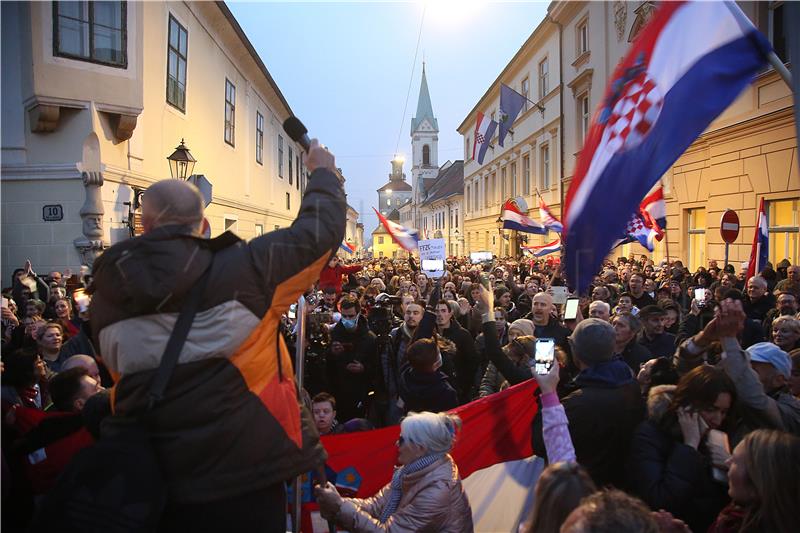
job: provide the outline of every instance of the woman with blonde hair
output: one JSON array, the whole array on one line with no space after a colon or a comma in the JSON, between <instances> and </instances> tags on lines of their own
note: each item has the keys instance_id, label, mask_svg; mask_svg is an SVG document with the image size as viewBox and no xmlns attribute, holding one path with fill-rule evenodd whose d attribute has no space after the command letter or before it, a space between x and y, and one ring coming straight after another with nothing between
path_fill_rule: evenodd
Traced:
<instances>
[{"instance_id":1,"label":"woman with blonde hair","mask_svg":"<svg viewBox=\"0 0 800 533\"><path fill-rule=\"evenodd\" d=\"M797 509L800 502L800 438L789 433L762 429L748 434L736 447L728 462L728 492L733 502L722 511L708 532L713 533L748 533L752 532L793 533L800 531L800 514Z\"/></svg>"},{"instance_id":2,"label":"woman with blonde hair","mask_svg":"<svg viewBox=\"0 0 800 533\"><path fill-rule=\"evenodd\" d=\"M410 413L401 423L398 441L398 464L390 482L373 497L364 499L341 498L332 484L316 488L315 492L322 516L353 533L386 531L401 532L433 531L440 532L473 532L472 512L458 473L458 468L449 454L461 425L460 419L456 416L440 413Z\"/></svg>"}]
</instances>

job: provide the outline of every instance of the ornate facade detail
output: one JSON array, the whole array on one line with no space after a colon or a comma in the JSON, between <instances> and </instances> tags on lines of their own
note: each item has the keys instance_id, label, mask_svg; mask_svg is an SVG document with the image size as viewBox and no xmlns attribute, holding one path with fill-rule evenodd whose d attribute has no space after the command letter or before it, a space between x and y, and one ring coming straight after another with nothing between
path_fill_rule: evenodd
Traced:
<instances>
[{"instance_id":1,"label":"ornate facade detail","mask_svg":"<svg viewBox=\"0 0 800 533\"><path fill-rule=\"evenodd\" d=\"M647 23L651 19L656 7L656 3L653 1L646 1L634 10L635 18L628 37L628 42L633 42L640 31Z\"/></svg>"},{"instance_id":2,"label":"ornate facade detail","mask_svg":"<svg viewBox=\"0 0 800 533\"><path fill-rule=\"evenodd\" d=\"M28 110L31 132L38 133L50 133L56 130L60 116L60 107L53 105L37 104Z\"/></svg>"},{"instance_id":3,"label":"ornate facade detail","mask_svg":"<svg viewBox=\"0 0 800 533\"><path fill-rule=\"evenodd\" d=\"M73 242L81 258L82 264L92 267L95 260L102 252L105 246L103 239L104 233L102 223L104 212L101 191L103 180L102 172L82 172L82 178L85 189L85 201L79 213L82 220L82 236L77 238Z\"/></svg>"},{"instance_id":4,"label":"ornate facade detail","mask_svg":"<svg viewBox=\"0 0 800 533\"><path fill-rule=\"evenodd\" d=\"M130 139L137 124L138 116L134 115L120 114L115 114L112 120L112 124L114 128L114 132L115 136L118 141L124 141Z\"/></svg>"},{"instance_id":5,"label":"ornate facade detail","mask_svg":"<svg viewBox=\"0 0 800 533\"><path fill-rule=\"evenodd\" d=\"M624 37L627 19L627 2L620 0L616 0L613 7L614 11L614 22L618 41L621 41Z\"/></svg>"}]
</instances>

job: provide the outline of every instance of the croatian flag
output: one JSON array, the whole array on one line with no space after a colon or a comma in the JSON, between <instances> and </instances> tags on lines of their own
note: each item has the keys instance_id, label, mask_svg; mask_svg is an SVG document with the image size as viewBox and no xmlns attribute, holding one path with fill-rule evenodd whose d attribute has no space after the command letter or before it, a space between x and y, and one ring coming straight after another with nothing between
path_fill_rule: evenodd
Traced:
<instances>
[{"instance_id":1,"label":"croatian flag","mask_svg":"<svg viewBox=\"0 0 800 533\"><path fill-rule=\"evenodd\" d=\"M475 139L472 155L473 159L477 159L478 163L482 164L484 160L486 152L497 127L497 122L487 118L483 113L478 112L476 127L474 135Z\"/></svg>"},{"instance_id":2,"label":"croatian flag","mask_svg":"<svg viewBox=\"0 0 800 533\"><path fill-rule=\"evenodd\" d=\"M554 216L545 202L540 197L539 209L540 217L544 226L551 231L558 233L563 232L563 226L559 220Z\"/></svg>"},{"instance_id":3,"label":"croatian flag","mask_svg":"<svg viewBox=\"0 0 800 533\"><path fill-rule=\"evenodd\" d=\"M387 219L374 208L373 208L379 219L389 233L392 238L397 244L408 252L412 252L418 250L418 241L419 239L417 230L411 229L391 221Z\"/></svg>"},{"instance_id":4,"label":"croatian flag","mask_svg":"<svg viewBox=\"0 0 800 533\"><path fill-rule=\"evenodd\" d=\"M542 257L559 251L562 249L562 244L559 238L547 244L539 246L522 246L523 249L531 252L534 256L538 257Z\"/></svg>"},{"instance_id":5,"label":"croatian flag","mask_svg":"<svg viewBox=\"0 0 800 533\"><path fill-rule=\"evenodd\" d=\"M604 98L595 113L565 201L564 232L566 276L579 292L586 289L614 243L649 190L705 128L729 105L763 67L771 46L745 17L734 2L692 2L663 2L612 76Z\"/></svg>"},{"instance_id":6,"label":"croatian flag","mask_svg":"<svg viewBox=\"0 0 800 533\"><path fill-rule=\"evenodd\" d=\"M349 243L345 241L343 241L340 245L340 249L344 250L346 252L351 254L355 252L355 245Z\"/></svg>"},{"instance_id":7,"label":"croatian flag","mask_svg":"<svg viewBox=\"0 0 800 533\"><path fill-rule=\"evenodd\" d=\"M660 180L644 198L640 204L640 211L647 225L658 230L662 230L666 229L666 206L663 194L663 187Z\"/></svg>"},{"instance_id":8,"label":"croatian flag","mask_svg":"<svg viewBox=\"0 0 800 533\"><path fill-rule=\"evenodd\" d=\"M754 276L758 275L765 267L768 260L769 243L768 226L763 196L760 201L757 223L746 277L747 280Z\"/></svg>"},{"instance_id":9,"label":"croatian flag","mask_svg":"<svg viewBox=\"0 0 800 533\"><path fill-rule=\"evenodd\" d=\"M625 236L615 242L613 248L631 242L638 242L650 252L654 250L656 241L661 241L664 235L662 231L657 227L649 227L644 217L640 214L636 212L629 220L625 230Z\"/></svg>"},{"instance_id":10,"label":"croatian flag","mask_svg":"<svg viewBox=\"0 0 800 533\"><path fill-rule=\"evenodd\" d=\"M504 203L502 210L503 229L506 229L538 234L546 234L548 230L542 224L531 219L522 213L514 201L509 200Z\"/></svg>"}]
</instances>

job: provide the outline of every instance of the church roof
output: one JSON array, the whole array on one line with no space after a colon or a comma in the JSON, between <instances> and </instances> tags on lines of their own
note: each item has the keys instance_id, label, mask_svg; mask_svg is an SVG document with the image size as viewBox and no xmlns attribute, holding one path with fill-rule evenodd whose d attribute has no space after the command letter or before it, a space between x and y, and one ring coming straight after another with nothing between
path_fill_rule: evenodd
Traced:
<instances>
[{"instance_id":1,"label":"church roof","mask_svg":"<svg viewBox=\"0 0 800 533\"><path fill-rule=\"evenodd\" d=\"M433 185L428 190L427 198L422 202L422 205L427 205L454 195L463 194L464 186L464 177L463 160L458 160L449 165L442 167Z\"/></svg>"},{"instance_id":2,"label":"church roof","mask_svg":"<svg viewBox=\"0 0 800 533\"><path fill-rule=\"evenodd\" d=\"M394 191L412 191L412 187L406 181L402 180L391 180L377 191L380 192L390 189Z\"/></svg>"},{"instance_id":3,"label":"church roof","mask_svg":"<svg viewBox=\"0 0 800 533\"><path fill-rule=\"evenodd\" d=\"M412 135L416 131L423 120L427 118L435 130L438 131L438 122L434 115L426 78L425 66L423 62L422 77L418 101L417 112L411 122L411 131Z\"/></svg>"}]
</instances>

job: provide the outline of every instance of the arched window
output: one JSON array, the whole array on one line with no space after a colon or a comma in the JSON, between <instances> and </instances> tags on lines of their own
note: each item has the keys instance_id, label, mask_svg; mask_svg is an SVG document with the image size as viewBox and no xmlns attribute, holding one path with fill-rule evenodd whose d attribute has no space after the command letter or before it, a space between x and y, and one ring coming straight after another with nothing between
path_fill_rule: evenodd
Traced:
<instances>
[{"instance_id":1,"label":"arched window","mask_svg":"<svg viewBox=\"0 0 800 533\"><path fill-rule=\"evenodd\" d=\"M429 145L424 145L423 148L423 165L430 165L430 149Z\"/></svg>"}]
</instances>

